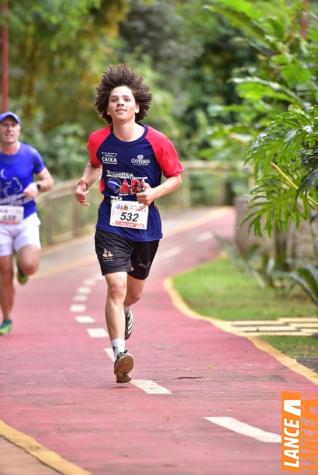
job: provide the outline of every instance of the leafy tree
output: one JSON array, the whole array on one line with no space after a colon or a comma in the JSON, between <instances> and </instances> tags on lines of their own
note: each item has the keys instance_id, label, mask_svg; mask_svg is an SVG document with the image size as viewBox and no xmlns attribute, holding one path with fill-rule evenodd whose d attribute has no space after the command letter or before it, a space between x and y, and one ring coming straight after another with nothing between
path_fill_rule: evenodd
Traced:
<instances>
[{"instance_id":1,"label":"leafy tree","mask_svg":"<svg viewBox=\"0 0 318 475\"><path fill-rule=\"evenodd\" d=\"M315 104L318 96L317 80L318 66L317 59L318 37L316 27L317 18L311 15L311 21L307 22L308 2L299 1L273 0L271 2L242 0L234 3L227 0L211 0L207 9L215 13L220 13L234 25L240 28L245 38L258 53L258 58L253 71L246 70L244 74L233 78L242 101L238 116L247 119L246 110L250 110L250 118L247 125L256 139L248 154L248 163L252 166L257 186L252 192L254 196L253 203L255 208L252 224L257 234L263 233L261 223L265 219L265 230L271 234L274 227L284 230L291 221L299 222L302 217L308 219L310 206L316 207L315 161L317 133L316 112Z\"/></svg>"},{"instance_id":2,"label":"leafy tree","mask_svg":"<svg viewBox=\"0 0 318 475\"><path fill-rule=\"evenodd\" d=\"M22 116L23 124L23 139L36 145L43 154L52 171L62 179L78 175L86 159L85 144L88 130L96 127L98 119L94 104L95 88L99 81L101 74L109 62L116 62L116 46L119 22L125 18L130 4L130 0L77 0L70 2L59 0L19 0L9 3L10 69L10 107Z\"/></svg>"},{"instance_id":3,"label":"leafy tree","mask_svg":"<svg viewBox=\"0 0 318 475\"><path fill-rule=\"evenodd\" d=\"M252 59L253 51L249 45L236 42L236 30L232 28L224 21L207 14L203 7L205 0L189 0L183 1L155 0L146 2L138 0L132 0L130 12L120 28L121 40L120 54L124 60L128 59L156 72L156 80L155 97L160 97L160 91L164 90L171 95L171 107L169 121L173 120L179 128L179 137L178 146L183 158L211 158L211 142L206 130L209 111L215 105L213 121L227 123L233 112L229 111L225 114L220 112L219 105L229 104L238 100L234 85L228 81L234 70ZM201 149L210 150L209 154L201 153ZM164 116L167 118L167 109Z\"/></svg>"},{"instance_id":4,"label":"leafy tree","mask_svg":"<svg viewBox=\"0 0 318 475\"><path fill-rule=\"evenodd\" d=\"M25 0L10 3L10 63L11 81L10 86L13 107L31 124L35 114L42 113L44 131L69 120L73 121L77 113L82 114L85 109L92 120L92 100L94 93L93 86L101 71L96 69L96 65L109 61L113 51L113 41L117 34L118 23L125 15L129 6L129 0L77 0L73 2L66 2L62 0Z\"/></svg>"}]
</instances>

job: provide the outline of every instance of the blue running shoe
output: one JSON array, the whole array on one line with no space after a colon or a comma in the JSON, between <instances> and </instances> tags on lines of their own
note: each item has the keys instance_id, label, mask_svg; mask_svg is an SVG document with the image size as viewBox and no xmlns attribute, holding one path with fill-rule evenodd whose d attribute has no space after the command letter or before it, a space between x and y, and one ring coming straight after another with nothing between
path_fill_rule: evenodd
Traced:
<instances>
[{"instance_id":1,"label":"blue running shoe","mask_svg":"<svg viewBox=\"0 0 318 475\"><path fill-rule=\"evenodd\" d=\"M8 319L6 320L4 320L0 326L0 335L4 335L9 333L12 329L13 324L12 320Z\"/></svg>"}]
</instances>

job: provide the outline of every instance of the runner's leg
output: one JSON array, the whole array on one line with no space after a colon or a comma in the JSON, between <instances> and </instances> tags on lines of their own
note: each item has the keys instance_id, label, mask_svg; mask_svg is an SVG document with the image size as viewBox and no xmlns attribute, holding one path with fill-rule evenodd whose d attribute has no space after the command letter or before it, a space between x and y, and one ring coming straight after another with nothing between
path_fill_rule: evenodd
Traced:
<instances>
[{"instance_id":1,"label":"runner's leg","mask_svg":"<svg viewBox=\"0 0 318 475\"><path fill-rule=\"evenodd\" d=\"M17 253L17 264L20 270L25 274L29 276L34 274L37 270L39 265L40 249L39 247L32 245L24 245Z\"/></svg>"},{"instance_id":2,"label":"runner's leg","mask_svg":"<svg viewBox=\"0 0 318 475\"><path fill-rule=\"evenodd\" d=\"M141 298L146 280L141 280L128 275L127 284L127 291L126 296L124 301L124 305L126 308L129 307L137 302Z\"/></svg>"},{"instance_id":3,"label":"runner's leg","mask_svg":"<svg viewBox=\"0 0 318 475\"><path fill-rule=\"evenodd\" d=\"M105 277L107 285L107 295L105 311L107 326L115 358L114 371L117 383L128 383L131 379L129 372L133 369L134 361L132 355L125 351L125 320L123 306L124 301L127 290L127 272L116 272L114 273L106 274Z\"/></svg>"},{"instance_id":4,"label":"runner's leg","mask_svg":"<svg viewBox=\"0 0 318 475\"><path fill-rule=\"evenodd\" d=\"M125 339L125 321L123 307L124 302L127 290L127 272L116 272L114 273L106 274L105 277L107 285L107 295L105 311L106 322L110 339Z\"/></svg>"},{"instance_id":5,"label":"runner's leg","mask_svg":"<svg viewBox=\"0 0 318 475\"><path fill-rule=\"evenodd\" d=\"M10 316L13 306L15 294L15 290L13 281L14 277L13 257L11 255L7 256L0 256L0 304L4 320L10 319Z\"/></svg>"},{"instance_id":6,"label":"runner's leg","mask_svg":"<svg viewBox=\"0 0 318 475\"><path fill-rule=\"evenodd\" d=\"M40 221L36 213L34 213L23 221L19 229L19 232L16 236L14 242L14 246L17 256L17 266L20 271L27 276L33 275L37 271L39 264L39 260L41 247L39 230L40 226Z\"/></svg>"}]
</instances>

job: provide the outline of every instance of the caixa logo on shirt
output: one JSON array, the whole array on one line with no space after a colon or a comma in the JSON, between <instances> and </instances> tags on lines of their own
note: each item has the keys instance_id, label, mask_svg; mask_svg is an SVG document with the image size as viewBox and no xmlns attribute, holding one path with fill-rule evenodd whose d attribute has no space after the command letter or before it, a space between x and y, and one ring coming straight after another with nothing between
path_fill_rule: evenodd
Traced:
<instances>
[{"instance_id":1,"label":"caixa logo on shirt","mask_svg":"<svg viewBox=\"0 0 318 475\"><path fill-rule=\"evenodd\" d=\"M103 152L101 152L101 157L102 163L107 164L113 165L117 165L117 153Z\"/></svg>"},{"instance_id":2,"label":"caixa logo on shirt","mask_svg":"<svg viewBox=\"0 0 318 475\"><path fill-rule=\"evenodd\" d=\"M146 166L150 164L150 159L145 159L143 155L137 155L137 157L131 159L131 163L136 166Z\"/></svg>"}]
</instances>

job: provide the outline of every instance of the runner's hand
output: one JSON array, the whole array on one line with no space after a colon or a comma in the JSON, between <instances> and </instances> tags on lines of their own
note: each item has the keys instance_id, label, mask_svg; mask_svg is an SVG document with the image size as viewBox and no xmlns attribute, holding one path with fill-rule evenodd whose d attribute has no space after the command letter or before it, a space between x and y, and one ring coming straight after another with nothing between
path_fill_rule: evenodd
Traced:
<instances>
[{"instance_id":1,"label":"runner's hand","mask_svg":"<svg viewBox=\"0 0 318 475\"><path fill-rule=\"evenodd\" d=\"M23 191L24 196L25 196L32 199L36 198L38 195L39 194L37 186L35 182L33 182L29 184Z\"/></svg>"},{"instance_id":2,"label":"runner's hand","mask_svg":"<svg viewBox=\"0 0 318 475\"><path fill-rule=\"evenodd\" d=\"M87 184L83 177L82 176L78 184L77 185L75 192L75 198L81 205L85 206L89 206L88 197L89 192L88 189Z\"/></svg>"},{"instance_id":3,"label":"runner's hand","mask_svg":"<svg viewBox=\"0 0 318 475\"><path fill-rule=\"evenodd\" d=\"M155 189L150 187L150 185L143 180L142 182L143 186L143 191L139 193L136 194L137 199L138 203L142 206L138 209L142 210L151 204L155 199L156 198L156 194Z\"/></svg>"}]
</instances>

